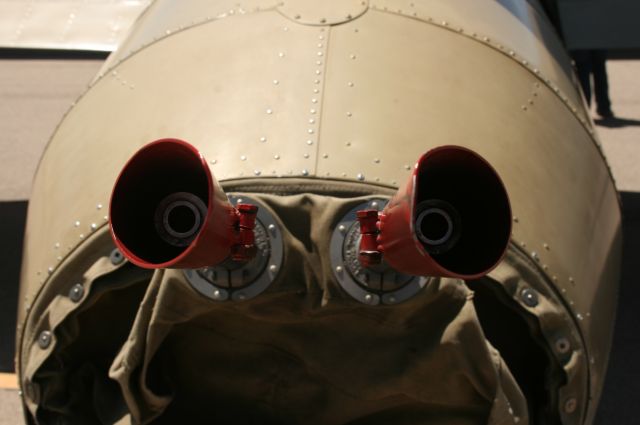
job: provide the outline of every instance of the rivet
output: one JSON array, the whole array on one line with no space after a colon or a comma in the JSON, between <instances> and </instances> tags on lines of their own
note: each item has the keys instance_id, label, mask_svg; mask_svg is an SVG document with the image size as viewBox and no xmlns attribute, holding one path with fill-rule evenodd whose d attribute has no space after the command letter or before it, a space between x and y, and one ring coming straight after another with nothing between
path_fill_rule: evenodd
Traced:
<instances>
[{"instance_id":1,"label":"rivet","mask_svg":"<svg viewBox=\"0 0 640 425\"><path fill-rule=\"evenodd\" d=\"M395 297L394 296L390 296L388 299L388 302L391 303L395 303L397 301Z\"/></svg>"},{"instance_id":2,"label":"rivet","mask_svg":"<svg viewBox=\"0 0 640 425\"><path fill-rule=\"evenodd\" d=\"M336 266L335 270L336 270L337 273L342 273L343 271L343 267L341 266Z\"/></svg>"},{"instance_id":3,"label":"rivet","mask_svg":"<svg viewBox=\"0 0 640 425\"><path fill-rule=\"evenodd\" d=\"M321 69L320 71L319 69L315 71L316 75L320 75L321 73Z\"/></svg>"},{"instance_id":4,"label":"rivet","mask_svg":"<svg viewBox=\"0 0 640 425\"><path fill-rule=\"evenodd\" d=\"M268 229L271 233L275 233L276 227L274 224L270 224L268 225Z\"/></svg>"},{"instance_id":5,"label":"rivet","mask_svg":"<svg viewBox=\"0 0 640 425\"><path fill-rule=\"evenodd\" d=\"M356 55L355 54L351 54L350 57L352 60L356 59Z\"/></svg>"},{"instance_id":6,"label":"rivet","mask_svg":"<svg viewBox=\"0 0 640 425\"><path fill-rule=\"evenodd\" d=\"M534 307L538 305L539 302L537 293L532 289L530 288L526 288L521 291L521 299L524 303L526 305L530 307Z\"/></svg>"},{"instance_id":7,"label":"rivet","mask_svg":"<svg viewBox=\"0 0 640 425\"><path fill-rule=\"evenodd\" d=\"M124 261L124 257L120 250L116 248L110 254L109 258L112 264L115 265L121 264Z\"/></svg>"},{"instance_id":8,"label":"rivet","mask_svg":"<svg viewBox=\"0 0 640 425\"><path fill-rule=\"evenodd\" d=\"M585 318L581 315L583 314L578 313L577 312L576 317L579 321L581 321Z\"/></svg>"},{"instance_id":9,"label":"rivet","mask_svg":"<svg viewBox=\"0 0 640 425\"><path fill-rule=\"evenodd\" d=\"M96 207L97 210L101 210L103 207L104 206L100 203L99 202L96 206Z\"/></svg>"},{"instance_id":10,"label":"rivet","mask_svg":"<svg viewBox=\"0 0 640 425\"><path fill-rule=\"evenodd\" d=\"M380 163L380 159L378 158L374 158L373 162L377 164Z\"/></svg>"},{"instance_id":11,"label":"rivet","mask_svg":"<svg viewBox=\"0 0 640 425\"><path fill-rule=\"evenodd\" d=\"M328 153L327 155L326 153L321 156L325 159L329 158L328 157Z\"/></svg>"},{"instance_id":12,"label":"rivet","mask_svg":"<svg viewBox=\"0 0 640 425\"><path fill-rule=\"evenodd\" d=\"M324 36L323 35L319 35L318 38L320 40L324 40Z\"/></svg>"},{"instance_id":13,"label":"rivet","mask_svg":"<svg viewBox=\"0 0 640 425\"><path fill-rule=\"evenodd\" d=\"M320 80L319 79L315 79L314 82L314 84L319 84L320 82Z\"/></svg>"},{"instance_id":14,"label":"rivet","mask_svg":"<svg viewBox=\"0 0 640 425\"><path fill-rule=\"evenodd\" d=\"M310 139L306 141L307 146L308 145L312 145L313 144L313 140Z\"/></svg>"},{"instance_id":15,"label":"rivet","mask_svg":"<svg viewBox=\"0 0 640 425\"><path fill-rule=\"evenodd\" d=\"M283 29L285 31L289 31L289 28L285 26Z\"/></svg>"},{"instance_id":16,"label":"rivet","mask_svg":"<svg viewBox=\"0 0 640 425\"><path fill-rule=\"evenodd\" d=\"M522 105L521 107L523 111L527 111L527 109L528 109L526 105Z\"/></svg>"},{"instance_id":17,"label":"rivet","mask_svg":"<svg viewBox=\"0 0 640 425\"><path fill-rule=\"evenodd\" d=\"M213 297L216 299L220 298L221 293L220 292L219 290L215 290L213 293Z\"/></svg>"},{"instance_id":18,"label":"rivet","mask_svg":"<svg viewBox=\"0 0 640 425\"><path fill-rule=\"evenodd\" d=\"M273 113L272 109L268 108L270 109L266 109L266 113L268 114L272 114Z\"/></svg>"},{"instance_id":19,"label":"rivet","mask_svg":"<svg viewBox=\"0 0 640 425\"><path fill-rule=\"evenodd\" d=\"M267 138L263 136L264 137L260 137L260 142L265 143L267 140Z\"/></svg>"},{"instance_id":20,"label":"rivet","mask_svg":"<svg viewBox=\"0 0 640 425\"><path fill-rule=\"evenodd\" d=\"M81 223L79 222L81 221L75 221L74 225L75 227L79 227Z\"/></svg>"},{"instance_id":21,"label":"rivet","mask_svg":"<svg viewBox=\"0 0 640 425\"><path fill-rule=\"evenodd\" d=\"M525 242L521 242L520 245L523 249L524 248L526 247L526 243Z\"/></svg>"},{"instance_id":22,"label":"rivet","mask_svg":"<svg viewBox=\"0 0 640 425\"><path fill-rule=\"evenodd\" d=\"M38 344L41 349L45 349L48 348L52 340L52 335L50 331L46 330L40 333L38 339Z\"/></svg>"},{"instance_id":23,"label":"rivet","mask_svg":"<svg viewBox=\"0 0 640 425\"><path fill-rule=\"evenodd\" d=\"M338 230L342 233L344 233L346 231L346 227L343 225L339 225Z\"/></svg>"},{"instance_id":24,"label":"rivet","mask_svg":"<svg viewBox=\"0 0 640 425\"><path fill-rule=\"evenodd\" d=\"M536 253L538 252L533 251L531 254L532 258L537 261L541 260L540 259L538 254Z\"/></svg>"},{"instance_id":25,"label":"rivet","mask_svg":"<svg viewBox=\"0 0 640 425\"><path fill-rule=\"evenodd\" d=\"M68 296L73 302L77 302L81 299L84 294L84 287L80 284L75 284L71 289L69 292Z\"/></svg>"},{"instance_id":26,"label":"rivet","mask_svg":"<svg viewBox=\"0 0 640 425\"><path fill-rule=\"evenodd\" d=\"M374 201L370 203L371 207L371 208L376 209L378 208L378 202L376 201Z\"/></svg>"},{"instance_id":27,"label":"rivet","mask_svg":"<svg viewBox=\"0 0 640 425\"><path fill-rule=\"evenodd\" d=\"M411 166L409 165L404 165L404 169L406 170L410 170L411 168Z\"/></svg>"},{"instance_id":28,"label":"rivet","mask_svg":"<svg viewBox=\"0 0 640 425\"><path fill-rule=\"evenodd\" d=\"M276 272L278 268L275 264L273 264L269 266L269 270L272 272Z\"/></svg>"},{"instance_id":29,"label":"rivet","mask_svg":"<svg viewBox=\"0 0 640 425\"><path fill-rule=\"evenodd\" d=\"M326 19L325 18L321 18L320 21L320 23L326 23Z\"/></svg>"},{"instance_id":30,"label":"rivet","mask_svg":"<svg viewBox=\"0 0 640 425\"><path fill-rule=\"evenodd\" d=\"M514 55L515 57L515 52L511 50L510 52L509 50L509 55L513 57Z\"/></svg>"},{"instance_id":31,"label":"rivet","mask_svg":"<svg viewBox=\"0 0 640 425\"><path fill-rule=\"evenodd\" d=\"M276 85L280 84L279 83L279 82L276 78L274 81L273 79L273 84Z\"/></svg>"},{"instance_id":32,"label":"rivet","mask_svg":"<svg viewBox=\"0 0 640 425\"><path fill-rule=\"evenodd\" d=\"M357 180L361 181L365 180L365 176L361 173L358 173L356 177L357 179Z\"/></svg>"},{"instance_id":33,"label":"rivet","mask_svg":"<svg viewBox=\"0 0 640 425\"><path fill-rule=\"evenodd\" d=\"M574 285L575 285L575 282L573 277L569 277L569 279L568 279L571 284Z\"/></svg>"},{"instance_id":34,"label":"rivet","mask_svg":"<svg viewBox=\"0 0 640 425\"><path fill-rule=\"evenodd\" d=\"M351 118L352 114L351 112L347 112L346 114L349 118L350 116Z\"/></svg>"},{"instance_id":35,"label":"rivet","mask_svg":"<svg viewBox=\"0 0 640 425\"><path fill-rule=\"evenodd\" d=\"M347 84L349 87L353 87L354 85L354 83L353 82L348 82Z\"/></svg>"},{"instance_id":36,"label":"rivet","mask_svg":"<svg viewBox=\"0 0 640 425\"><path fill-rule=\"evenodd\" d=\"M315 123L315 119L311 118L310 120L309 118L309 124L313 124Z\"/></svg>"},{"instance_id":37,"label":"rivet","mask_svg":"<svg viewBox=\"0 0 640 425\"><path fill-rule=\"evenodd\" d=\"M279 160L280 159L280 155L276 154L274 155L274 159Z\"/></svg>"},{"instance_id":38,"label":"rivet","mask_svg":"<svg viewBox=\"0 0 640 425\"><path fill-rule=\"evenodd\" d=\"M514 215L513 220L516 224L517 222L518 224L519 220L517 216L515 216Z\"/></svg>"},{"instance_id":39,"label":"rivet","mask_svg":"<svg viewBox=\"0 0 640 425\"><path fill-rule=\"evenodd\" d=\"M449 25L448 24L448 22L446 21L442 21L442 25L445 26Z\"/></svg>"},{"instance_id":40,"label":"rivet","mask_svg":"<svg viewBox=\"0 0 640 425\"><path fill-rule=\"evenodd\" d=\"M304 153L303 156L305 159L308 159L310 155L308 153Z\"/></svg>"},{"instance_id":41,"label":"rivet","mask_svg":"<svg viewBox=\"0 0 640 425\"><path fill-rule=\"evenodd\" d=\"M319 94L319 89L315 88L314 90L313 88L313 93L317 94L318 92Z\"/></svg>"},{"instance_id":42,"label":"rivet","mask_svg":"<svg viewBox=\"0 0 640 425\"><path fill-rule=\"evenodd\" d=\"M345 145L347 146L351 146L351 142L346 142Z\"/></svg>"},{"instance_id":43,"label":"rivet","mask_svg":"<svg viewBox=\"0 0 640 425\"><path fill-rule=\"evenodd\" d=\"M315 104L316 103L319 101L315 98L313 98L312 97L311 102Z\"/></svg>"},{"instance_id":44,"label":"rivet","mask_svg":"<svg viewBox=\"0 0 640 425\"><path fill-rule=\"evenodd\" d=\"M261 175L261 171L259 170L254 170L254 175L258 176Z\"/></svg>"},{"instance_id":45,"label":"rivet","mask_svg":"<svg viewBox=\"0 0 640 425\"><path fill-rule=\"evenodd\" d=\"M316 114L316 110L314 109L310 109L310 113L312 114Z\"/></svg>"},{"instance_id":46,"label":"rivet","mask_svg":"<svg viewBox=\"0 0 640 425\"><path fill-rule=\"evenodd\" d=\"M373 296L370 294L366 294L364 297L364 301L368 303L369 303L373 300Z\"/></svg>"},{"instance_id":47,"label":"rivet","mask_svg":"<svg viewBox=\"0 0 640 425\"><path fill-rule=\"evenodd\" d=\"M308 170L304 169L302 171L302 175L304 176L308 176L309 173Z\"/></svg>"},{"instance_id":48,"label":"rivet","mask_svg":"<svg viewBox=\"0 0 640 425\"><path fill-rule=\"evenodd\" d=\"M562 337L555 341L555 347L558 352L562 354L566 354L570 350L571 346L569 341L566 337Z\"/></svg>"},{"instance_id":49,"label":"rivet","mask_svg":"<svg viewBox=\"0 0 640 425\"><path fill-rule=\"evenodd\" d=\"M54 270L54 267L50 266L47 270L48 274L52 274Z\"/></svg>"},{"instance_id":50,"label":"rivet","mask_svg":"<svg viewBox=\"0 0 640 425\"><path fill-rule=\"evenodd\" d=\"M321 64L322 66L322 61L321 60L317 60L316 63L316 65L320 66Z\"/></svg>"},{"instance_id":51,"label":"rivet","mask_svg":"<svg viewBox=\"0 0 640 425\"><path fill-rule=\"evenodd\" d=\"M547 243L543 243L543 246L545 250L550 250L550 248L548 244Z\"/></svg>"},{"instance_id":52,"label":"rivet","mask_svg":"<svg viewBox=\"0 0 640 425\"><path fill-rule=\"evenodd\" d=\"M313 134L315 132L314 129L310 129L312 128L308 129L308 133L311 134Z\"/></svg>"},{"instance_id":53,"label":"rivet","mask_svg":"<svg viewBox=\"0 0 640 425\"><path fill-rule=\"evenodd\" d=\"M302 17L298 14L297 14L293 17L296 19L300 19Z\"/></svg>"},{"instance_id":54,"label":"rivet","mask_svg":"<svg viewBox=\"0 0 640 425\"><path fill-rule=\"evenodd\" d=\"M85 236L84 234L80 234L79 237L82 241L83 240Z\"/></svg>"},{"instance_id":55,"label":"rivet","mask_svg":"<svg viewBox=\"0 0 640 425\"><path fill-rule=\"evenodd\" d=\"M323 54L323 52L322 51L318 51L317 54L317 56L322 56Z\"/></svg>"},{"instance_id":56,"label":"rivet","mask_svg":"<svg viewBox=\"0 0 640 425\"><path fill-rule=\"evenodd\" d=\"M242 161L246 161L247 157L245 155L241 155L240 158Z\"/></svg>"},{"instance_id":57,"label":"rivet","mask_svg":"<svg viewBox=\"0 0 640 425\"><path fill-rule=\"evenodd\" d=\"M484 37L483 40L483 41L488 42L490 42L490 39L488 37Z\"/></svg>"},{"instance_id":58,"label":"rivet","mask_svg":"<svg viewBox=\"0 0 640 425\"><path fill-rule=\"evenodd\" d=\"M237 296L238 300L242 301L245 300L246 300L246 294L243 293L243 292L239 292Z\"/></svg>"},{"instance_id":59,"label":"rivet","mask_svg":"<svg viewBox=\"0 0 640 425\"><path fill-rule=\"evenodd\" d=\"M54 249L59 249L60 247L60 243L58 242L54 244Z\"/></svg>"},{"instance_id":60,"label":"rivet","mask_svg":"<svg viewBox=\"0 0 640 425\"><path fill-rule=\"evenodd\" d=\"M577 402L576 398L572 397L566 401L564 405L564 409L566 413L572 413L576 411L577 407Z\"/></svg>"},{"instance_id":61,"label":"rivet","mask_svg":"<svg viewBox=\"0 0 640 425\"><path fill-rule=\"evenodd\" d=\"M94 231L97 229L97 225L96 223L92 223L90 226L90 228L93 232Z\"/></svg>"},{"instance_id":62,"label":"rivet","mask_svg":"<svg viewBox=\"0 0 640 425\"><path fill-rule=\"evenodd\" d=\"M214 165L217 163L217 160L213 159L215 160L211 160L210 162L213 166Z\"/></svg>"},{"instance_id":63,"label":"rivet","mask_svg":"<svg viewBox=\"0 0 640 425\"><path fill-rule=\"evenodd\" d=\"M278 55L281 59L282 58L285 56L285 53L283 52L279 52Z\"/></svg>"}]
</instances>

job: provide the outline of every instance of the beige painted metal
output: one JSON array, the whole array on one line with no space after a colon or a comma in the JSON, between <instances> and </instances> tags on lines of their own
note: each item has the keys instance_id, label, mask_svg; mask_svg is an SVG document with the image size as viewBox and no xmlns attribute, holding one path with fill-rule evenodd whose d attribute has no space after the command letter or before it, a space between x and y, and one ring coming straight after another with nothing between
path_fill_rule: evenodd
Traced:
<instances>
[{"instance_id":1,"label":"beige painted metal","mask_svg":"<svg viewBox=\"0 0 640 425\"><path fill-rule=\"evenodd\" d=\"M138 16L150 2L150 0L94 0L90 1L74 0L0 0L0 47L7 48L55 49L68 50L113 51L126 35L130 27Z\"/></svg>"},{"instance_id":2,"label":"beige painted metal","mask_svg":"<svg viewBox=\"0 0 640 425\"><path fill-rule=\"evenodd\" d=\"M472 1L427 1L420 3L374 1L363 15L337 26L296 24L268 1L265 7L240 7L202 17L198 22L168 30L166 26L196 18L206 3L196 1L193 13L177 20L165 1L151 7L125 46L136 54L119 53L59 126L40 164L31 198L23 264L20 323L50 274L57 273L65 257L106 221L106 206L115 177L127 158L142 145L159 137L183 138L201 148L219 181L269 177L285 179L289 176L360 181L394 187L404 182L414 161L428 148L449 143L470 147L488 159L500 173L511 196L514 215L513 241L519 244L564 299L582 333L590 370L590 396L597 401L606 365L615 307L620 240L620 216L615 188L565 60L547 26L539 22L535 10L516 2ZM595 403L590 404L586 423L593 417Z\"/></svg>"}]
</instances>

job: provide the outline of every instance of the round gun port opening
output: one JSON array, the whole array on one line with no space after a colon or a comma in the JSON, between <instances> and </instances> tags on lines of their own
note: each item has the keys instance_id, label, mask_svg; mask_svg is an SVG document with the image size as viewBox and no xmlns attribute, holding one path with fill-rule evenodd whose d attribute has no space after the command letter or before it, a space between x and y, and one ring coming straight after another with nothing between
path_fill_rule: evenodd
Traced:
<instances>
[{"instance_id":1,"label":"round gun port opening","mask_svg":"<svg viewBox=\"0 0 640 425\"><path fill-rule=\"evenodd\" d=\"M416 235L428 253L443 253L453 248L456 244L460 237L461 229L460 217L457 211L447 202L437 199L432 199L420 203L417 208L415 224L415 229Z\"/></svg>"},{"instance_id":2,"label":"round gun port opening","mask_svg":"<svg viewBox=\"0 0 640 425\"><path fill-rule=\"evenodd\" d=\"M453 232L453 224L451 218L444 210L437 208L429 208L421 213L417 218L416 223L417 234L420 240L425 243L431 245L439 245L447 242L450 238Z\"/></svg>"},{"instance_id":3,"label":"round gun port opening","mask_svg":"<svg viewBox=\"0 0 640 425\"><path fill-rule=\"evenodd\" d=\"M202 227L203 221L206 216L207 208L203 201L195 195L185 192L178 192L170 195L163 199L158 206L155 213L155 225L158 235L166 242L174 246L181 247L189 245L197 235Z\"/></svg>"}]
</instances>

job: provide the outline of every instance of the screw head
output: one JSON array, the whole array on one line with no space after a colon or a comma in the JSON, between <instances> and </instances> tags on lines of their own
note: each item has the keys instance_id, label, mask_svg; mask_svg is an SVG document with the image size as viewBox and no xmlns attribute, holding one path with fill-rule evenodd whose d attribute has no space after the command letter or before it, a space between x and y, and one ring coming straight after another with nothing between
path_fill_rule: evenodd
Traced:
<instances>
[{"instance_id":1,"label":"screw head","mask_svg":"<svg viewBox=\"0 0 640 425\"><path fill-rule=\"evenodd\" d=\"M109 258L111 262L113 265L117 265L121 264L124 260L124 256L120 250L116 248L111 253Z\"/></svg>"},{"instance_id":2,"label":"screw head","mask_svg":"<svg viewBox=\"0 0 640 425\"><path fill-rule=\"evenodd\" d=\"M68 295L70 299L74 302L78 302L83 297L84 293L84 287L80 284L75 284L70 290Z\"/></svg>"},{"instance_id":3,"label":"screw head","mask_svg":"<svg viewBox=\"0 0 640 425\"><path fill-rule=\"evenodd\" d=\"M521 299L525 305L529 307L533 307L537 306L539 302L538 295L533 289L529 288L526 288L521 291Z\"/></svg>"},{"instance_id":4,"label":"screw head","mask_svg":"<svg viewBox=\"0 0 640 425\"><path fill-rule=\"evenodd\" d=\"M568 339L564 337L562 337L555 341L555 347L558 352L562 354L565 354L570 351L571 345Z\"/></svg>"},{"instance_id":5,"label":"screw head","mask_svg":"<svg viewBox=\"0 0 640 425\"><path fill-rule=\"evenodd\" d=\"M576 411L577 407L577 399L574 397L570 397L572 398L567 399L564 405L564 409L566 413L572 413Z\"/></svg>"},{"instance_id":6,"label":"screw head","mask_svg":"<svg viewBox=\"0 0 640 425\"><path fill-rule=\"evenodd\" d=\"M50 331L46 330L41 332L38 338L38 344L40 348L44 349L48 348L52 340L52 335Z\"/></svg>"}]
</instances>

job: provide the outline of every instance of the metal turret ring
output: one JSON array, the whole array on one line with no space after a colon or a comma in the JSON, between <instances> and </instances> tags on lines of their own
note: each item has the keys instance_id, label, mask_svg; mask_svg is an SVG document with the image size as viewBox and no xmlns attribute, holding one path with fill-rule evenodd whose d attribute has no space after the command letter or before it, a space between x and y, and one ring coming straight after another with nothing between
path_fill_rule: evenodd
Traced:
<instances>
[{"instance_id":1,"label":"metal turret ring","mask_svg":"<svg viewBox=\"0 0 640 425\"><path fill-rule=\"evenodd\" d=\"M383 263L374 267L365 269L359 262L358 257L360 242L360 226L355 214L360 210L373 209L382 210L389 200L383 199L373 199L356 206L343 216L337 224L333 232L330 245L330 258L334 275L340 286L352 297L359 302L369 305L376 305L383 304L392 305L405 301L414 296L427 284L427 278L402 274Z\"/></svg>"},{"instance_id":2,"label":"metal turret ring","mask_svg":"<svg viewBox=\"0 0 640 425\"><path fill-rule=\"evenodd\" d=\"M321 26L341 24L356 19L365 13L369 9L369 4L368 0L326 0L310 2L299 0L282 0L277 7L278 12L287 18L293 21L304 25Z\"/></svg>"},{"instance_id":3,"label":"metal turret ring","mask_svg":"<svg viewBox=\"0 0 640 425\"><path fill-rule=\"evenodd\" d=\"M231 194L227 196L233 206L239 203L258 205L258 210L254 232L257 251L255 257L246 263L240 263L229 260L215 266L199 269L185 269L183 272L192 288L204 296L215 301L233 300L238 301L248 300L255 297L267 289L277 276L282 265L284 252L284 243L282 237L282 231L278 222L267 206L257 199L248 196Z\"/></svg>"}]
</instances>

